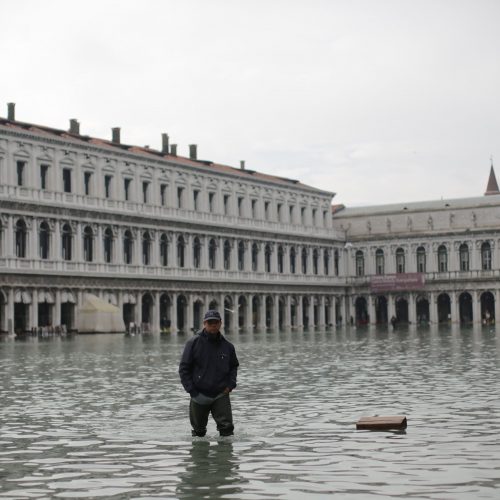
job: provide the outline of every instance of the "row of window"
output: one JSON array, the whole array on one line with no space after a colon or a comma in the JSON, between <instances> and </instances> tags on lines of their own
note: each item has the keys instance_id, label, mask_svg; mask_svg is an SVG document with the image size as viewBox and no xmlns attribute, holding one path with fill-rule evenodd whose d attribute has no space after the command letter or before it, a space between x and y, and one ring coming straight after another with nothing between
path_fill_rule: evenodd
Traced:
<instances>
[{"instance_id":1,"label":"row of window","mask_svg":"<svg viewBox=\"0 0 500 500\"><path fill-rule=\"evenodd\" d=\"M202 203L202 191L196 188L192 190L192 199L188 200L187 188L183 186L178 186L176 192L176 199L172 205L180 209L192 209L196 211L206 211L210 213L221 213L225 215L236 215L240 217L250 217L254 219L275 220L282 222L301 223L299 224L327 227L329 211L311 207L309 215L307 207L288 204L287 213L285 203L276 203L273 209L273 203L269 200L260 201L259 199L253 198L246 202L246 196L236 196L234 208L232 204L231 194L224 193L220 201L222 206L218 207L218 199L215 191L207 191L205 203ZM115 175L105 174L103 180L103 196L109 199L117 197L115 182ZM65 193L74 193L73 169L65 166L62 170L62 188ZM141 185L141 203L155 203L151 181L142 180ZM94 196L94 172L83 171L83 193L87 196ZM127 201L133 201L133 178L125 177L122 180L122 200ZM49 189L49 173L50 165L43 164L39 165L40 187L43 191ZM17 186L26 186L27 161L17 161ZM160 183L157 202L162 206L168 206L168 184ZM245 206L247 202L250 206ZM306 219L311 218L310 222Z\"/></svg>"},{"instance_id":2,"label":"row of window","mask_svg":"<svg viewBox=\"0 0 500 500\"><path fill-rule=\"evenodd\" d=\"M313 248L310 263L307 249L303 247L300 252L291 246L288 255L288 271L295 275L299 270L303 274L319 275L321 254L317 248ZM230 269L232 259L236 258L237 270L245 271L245 256L247 249L244 241L239 241L236 247L236 255L233 257L233 246L230 240L224 240L222 247L222 267L226 270ZM27 258L28 233L25 221L19 218L15 226L15 251L18 258ZM61 230L61 256L63 260L70 261L74 259L74 235L70 224L63 224ZM51 238L49 225L43 221L38 227L38 239L39 257L45 260L51 257ZM83 261L92 262L96 261L95 236L92 227L86 225L83 229ZM116 262L116 240L111 228L107 227L103 232L103 258L106 263ZM134 238L130 229L123 232L122 246L123 264L134 264ZM143 231L141 237L141 263L146 266L151 265L154 240L148 231ZM175 243L175 255L177 267L186 268L187 246L184 236L179 235ZM169 239L166 233L161 233L159 240L159 266L169 266ZM211 269L217 269L218 244L212 237L208 242L207 266ZM202 268L202 243L199 237L194 237L192 248L192 267ZM258 271L260 247L256 242L250 246L250 266L252 271ZM278 244L277 249L276 272L285 273L285 248ZM272 246L267 243L264 247L264 272L272 272ZM323 251L323 272L326 276L332 273L330 251ZM334 251L333 270L335 275L339 275L339 252Z\"/></svg>"},{"instance_id":3,"label":"row of window","mask_svg":"<svg viewBox=\"0 0 500 500\"><path fill-rule=\"evenodd\" d=\"M492 270L492 254L490 242L484 242L481 247L481 270ZM460 271L469 271L470 267L470 255L469 246L465 243L460 245L458 252ZM445 245L440 245L437 251L437 266L438 272L448 272L448 251ZM427 257L425 248L421 246L417 248L416 255L417 272L424 273L427 271ZM406 256L403 248L398 248L395 253L396 273L406 273ZM385 257L383 249L377 249L375 253L375 274L380 275L385 274ZM359 250L355 253L356 273L357 276L365 276L365 257L363 251Z\"/></svg>"}]
</instances>

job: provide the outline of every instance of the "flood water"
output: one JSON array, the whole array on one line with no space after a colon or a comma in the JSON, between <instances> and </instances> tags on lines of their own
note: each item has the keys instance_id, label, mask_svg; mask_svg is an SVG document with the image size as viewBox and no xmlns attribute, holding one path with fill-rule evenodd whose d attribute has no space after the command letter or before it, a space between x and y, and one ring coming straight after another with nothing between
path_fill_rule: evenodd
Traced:
<instances>
[{"instance_id":1,"label":"flood water","mask_svg":"<svg viewBox=\"0 0 500 500\"><path fill-rule=\"evenodd\" d=\"M483 499L500 497L500 329L467 329L378 331L374 329L275 333L229 333L240 360L239 385L231 397L236 427L233 438L219 438L212 420L206 438L192 438L187 414L188 398L180 385L176 369L186 336L142 336L104 335L0 341L0 498L19 499L31 498L236 499L388 499ZM355 422L363 415L407 415L407 432L356 431Z\"/></svg>"}]
</instances>

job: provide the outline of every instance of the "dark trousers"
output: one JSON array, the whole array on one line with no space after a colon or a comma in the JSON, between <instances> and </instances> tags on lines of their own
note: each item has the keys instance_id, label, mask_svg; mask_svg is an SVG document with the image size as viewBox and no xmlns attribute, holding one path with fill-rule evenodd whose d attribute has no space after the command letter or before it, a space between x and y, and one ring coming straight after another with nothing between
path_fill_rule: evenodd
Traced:
<instances>
[{"instance_id":1,"label":"dark trousers","mask_svg":"<svg viewBox=\"0 0 500 500\"><path fill-rule=\"evenodd\" d=\"M233 423L232 412L229 394L225 395L217 399L212 403L208 405L200 405L191 399L190 404L189 413L193 436L204 436L206 433L209 413L211 413L216 423L219 432L221 436L228 436L233 434L234 427Z\"/></svg>"}]
</instances>

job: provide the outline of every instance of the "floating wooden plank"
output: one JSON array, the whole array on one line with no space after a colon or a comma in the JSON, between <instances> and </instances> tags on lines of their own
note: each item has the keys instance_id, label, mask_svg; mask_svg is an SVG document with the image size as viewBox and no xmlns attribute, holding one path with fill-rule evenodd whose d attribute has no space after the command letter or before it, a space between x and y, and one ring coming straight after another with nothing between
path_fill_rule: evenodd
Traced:
<instances>
[{"instance_id":1,"label":"floating wooden plank","mask_svg":"<svg viewBox=\"0 0 500 500\"><path fill-rule=\"evenodd\" d=\"M407 426L407 420L406 416L401 415L397 416L381 416L363 417L357 422L356 427L357 429L378 430L401 429L405 429Z\"/></svg>"}]
</instances>

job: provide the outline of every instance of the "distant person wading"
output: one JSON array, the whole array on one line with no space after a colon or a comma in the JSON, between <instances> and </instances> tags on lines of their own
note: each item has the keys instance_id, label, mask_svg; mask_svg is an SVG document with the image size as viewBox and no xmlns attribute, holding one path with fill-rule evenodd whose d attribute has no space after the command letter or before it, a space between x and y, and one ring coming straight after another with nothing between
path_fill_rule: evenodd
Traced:
<instances>
[{"instance_id":1,"label":"distant person wading","mask_svg":"<svg viewBox=\"0 0 500 500\"><path fill-rule=\"evenodd\" d=\"M234 346L220 333L221 317L217 310L208 310L204 317L203 330L199 332L186 343L179 366L179 373L182 385L191 396L189 413L193 436L205 436L207 429L208 416L211 413L217 425L217 429L221 436L228 436L233 434L234 428L229 394L236 387L237 369L239 365Z\"/></svg>"}]
</instances>

